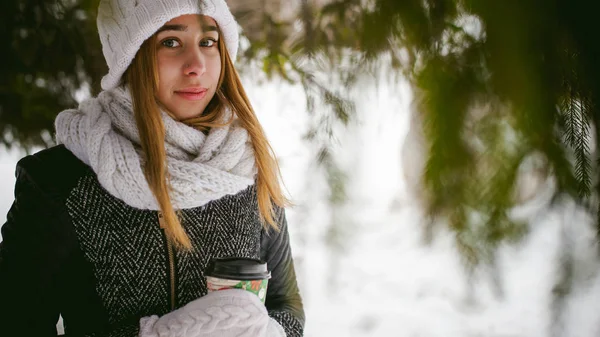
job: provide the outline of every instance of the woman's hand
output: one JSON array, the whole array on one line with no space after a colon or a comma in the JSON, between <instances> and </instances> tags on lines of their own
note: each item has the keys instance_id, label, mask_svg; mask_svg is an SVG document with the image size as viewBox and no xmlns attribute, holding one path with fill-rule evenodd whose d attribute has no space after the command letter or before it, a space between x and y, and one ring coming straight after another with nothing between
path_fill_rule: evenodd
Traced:
<instances>
[{"instance_id":1,"label":"woman's hand","mask_svg":"<svg viewBox=\"0 0 600 337\"><path fill-rule=\"evenodd\" d=\"M256 295L242 289L228 289L210 293L189 303L183 307L161 317L155 316L145 317L140 320L140 337L199 337L210 336L269 337L285 337L286 335L282 327L274 320L269 317L266 308Z\"/></svg>"}]
</instances>

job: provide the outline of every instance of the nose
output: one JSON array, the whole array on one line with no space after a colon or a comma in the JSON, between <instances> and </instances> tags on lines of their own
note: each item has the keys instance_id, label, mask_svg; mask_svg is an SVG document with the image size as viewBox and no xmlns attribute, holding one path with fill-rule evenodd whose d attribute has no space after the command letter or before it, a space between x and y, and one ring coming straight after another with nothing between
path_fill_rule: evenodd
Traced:
<instances>
[{"instance_id":1,"label":"nose","mask_svg":"<svg viewBox=\"0 0 600 337\"><path fill-rule=\"evenodd\" d=\"M185 56L185 61L183 65L183 71L186 76L201 76L206 70L206 64L203 53L197 48L189 48Z\"/></svg>"}]
</instances>

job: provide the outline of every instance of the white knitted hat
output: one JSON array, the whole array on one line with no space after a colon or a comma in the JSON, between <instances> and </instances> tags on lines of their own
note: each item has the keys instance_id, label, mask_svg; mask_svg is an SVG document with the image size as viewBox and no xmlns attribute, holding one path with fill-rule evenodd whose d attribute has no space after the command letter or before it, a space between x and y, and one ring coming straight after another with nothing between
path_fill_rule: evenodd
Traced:
<instances>
[{"instance_id":1,"label":"white knitted hat","mask_svg":"<svg viewBox=\"0 0 600 337\"><path fill-rule=\"evenodd\" d=\"M167 22L176 17L187 14L200 14L209 16L215 20L221 31L221 35L232 60L236 58L239 37L237 24L227 5L225 0L101 0L98 11L97 24L103 52L110 72L102 78L101 85L102 89L109 90L119 85L123 74L130 64L143 42L150 37Z\"/></svg>"}]
</instances>

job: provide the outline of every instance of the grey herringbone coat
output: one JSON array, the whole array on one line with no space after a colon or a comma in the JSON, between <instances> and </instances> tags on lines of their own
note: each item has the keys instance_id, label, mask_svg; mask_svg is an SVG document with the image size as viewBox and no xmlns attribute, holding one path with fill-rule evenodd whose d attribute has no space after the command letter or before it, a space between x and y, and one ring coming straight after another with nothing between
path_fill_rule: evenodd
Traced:
<instances>
[{"instance_id":1,"label":"grey herringbone coat","mask_svg":"<svg viewBox=\"0 0 600 337\"><path fill-rule=\"evenodd\" d=\"M260 224L254 185L234 195L229 195L200 207L182 210L180 216L194 248L190 253L174 250L167 243L164 231L160 228L156 211L135 209L109 194L99 183L93 171L61 145L26 157L18 163L14 203L7 216L7 222L2 228L3 241L0 245L0 336L55 336L57 318L62 314L66 335L71 336L137 336L139 319L144 316L165 314L207 293L204 272L210 257L238 256L264 259L272 272L266 302L269 314L283 326L288 336L302 336L304 313L296 282L284 211L279 212L280 231L265 231Z\"/></svg>"}]
</instances>

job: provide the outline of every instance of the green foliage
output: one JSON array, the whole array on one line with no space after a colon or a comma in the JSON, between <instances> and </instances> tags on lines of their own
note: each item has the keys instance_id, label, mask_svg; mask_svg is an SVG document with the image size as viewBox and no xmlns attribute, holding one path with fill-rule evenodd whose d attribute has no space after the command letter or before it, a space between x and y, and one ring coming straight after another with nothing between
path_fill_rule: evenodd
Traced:
<instances>
[{"instance_id":1,"label":"green foliage","mask_svg":"<svg viewBox=\"0 0 600 337\"><path fill-rule=\"evenodd\" d=\"M0 20L3 24L0 33L0 38L8 43L2 54L3 69L0 79L0 139L6 146L17 145L28 147L34 145L47 145L52 142L50 134L53 134L53 121L56 114L62 110L75 105L74 92L85 82L93 84L99 82L99 77L105 70L98 39L87 38L95 33L95 6L91 0L69 1L18 0L20 1L2 1L0 5Z\"/></svg>"},{"instance_id":2,"label":"green foliage","mask_svg":"<svg viewBox=\"0 0 600 337\"><path fill-rule=\"evenodd\" d=\"M600 48L591 32L598 31L599 25L592 15L594 11L591 2L558 0L500 1L470 0L375 0L366 2L350 1L334 1L325 6L311 23L307 36L318 36L310 45L309 52L322 51L331 64L342 64L347 56L339 48L360 56L352 71L360 71L367 62L391 60L392 68L399 69L411 82L415 91L417 111L421 116L429 151L424 177L429 213L432 217L443 218L457 234L457 243L467 261L476 264L482 261L492 261L495 248L505 240L516 240L526 233L526 225L512 222L506 213L515 203L515 186L518 168L529 153L541 153L547 160L549 172L557 177L558 193L566 193L586 204L598 191L595 154L591 153L591 127L598 134L600 68L594 62L600 55ZM344 36L346 27L353 27L355 32L351 40L327 38ZM315 35L315 31L332 32L328 34ZM348 70L333 66L336 71L343 72Z\"/></svg>"},{"instance_id":3,"label":"green foliage","mask_svg":"<svg viewBox=\"0 0 600 337\"><path fill-rule=\"evenodd\" d=\"M366 41L365 57L374 57L397 50L406 50L409 55L401 65L417 93L417 111L421 114L429 150L424 179L430 215L442 217L457 234L457 244L470 264L492 259L493 251L502 241L516 239L526 232L525 225L511 222L506 213L515 204L514 191L517 170L527 154L538 152L545 156L553 173L557 178L560 193L565 192L585 203L592 194L596 177L590 150L590 127L598 127L599 68L591 61L599 55L599 49L589 32L598 30L598 25L589 13L594 11L588 1L501 1L467 0L461 1L374 1L374 9L365 12L362 39L377 35L376 40Z\"/></svg>"}]
</instances>

